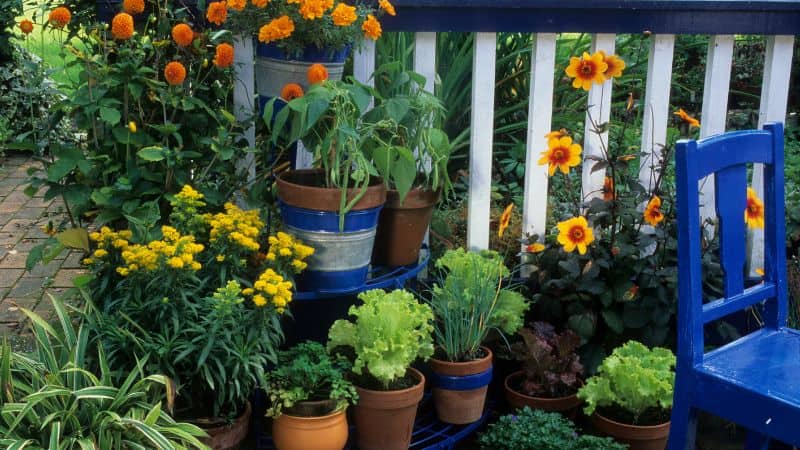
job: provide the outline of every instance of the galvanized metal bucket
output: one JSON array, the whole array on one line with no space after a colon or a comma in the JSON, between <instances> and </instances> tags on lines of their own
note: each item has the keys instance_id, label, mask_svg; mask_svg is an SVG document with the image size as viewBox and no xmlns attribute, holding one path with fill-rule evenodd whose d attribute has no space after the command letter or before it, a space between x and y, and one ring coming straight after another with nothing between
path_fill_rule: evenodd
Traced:
<instances>
[{"instance_id":1,"label":"galvanized metal bucket","mask_svg":"<svg viewBox=\"0 0 800 450\"><path fill-rule=\"evenodd\" d=\"M349 50L349 46L339 51L328 51L311 48L305 50L301 57L291 57L275 46L270 44L258 44L257 49L257 55L255 67L256 88L262 103L273 97L279 97L284 86L290 83L300 84L304 90L308 90L307 70L315 63L324 64L331 80L341 80L345 63Z\"/></svg>"}]
</instances>

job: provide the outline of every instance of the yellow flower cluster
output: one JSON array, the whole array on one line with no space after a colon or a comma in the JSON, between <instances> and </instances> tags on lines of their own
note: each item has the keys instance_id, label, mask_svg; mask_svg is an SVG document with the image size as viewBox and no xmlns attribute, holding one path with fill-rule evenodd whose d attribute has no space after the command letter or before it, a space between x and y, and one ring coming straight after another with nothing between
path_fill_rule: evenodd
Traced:
<instances>
[{"instance_id":1,"label":"yellow flower cluster","mask_svg":"<svg viewBox=\"0 0 800 450\"><path fill-rule=\"evenodd\" d=\"M201 264L195 260L195 256L204 250L204 246L195 242L195 237L190 235L182 236L175 228L164 225L162 229L163 239L150 242L146 245L131 245L122 251L122 257L126 265L115 269L121 276L128 276L131 272L140 271L152 271L158 269L162 263L171 268L176 269L186 268L196 271L201 268Z\"/></svg>"},{"instance_id":2,"label":"yellow flower cluster","mask_svg":"<svg viewBox=\"0 0 800 450\"><path fill-rule=\"evenodd\" d=\"M175 195L175 200L172 205L176 206L179 205L186 208L192 207L195 208L200 208L206 205L202 200L205 196L188 185L184 185L181 191Z\"/></svg>"},{"instance_id":3,"label":"yellow flower cluster","mask_svg":"<svg viewBox=\"0 0 800 450\"><path fill-rule=\"evenodd\" d=\"M287 261L291 260L291 266L295 273L299 273L305 269L308 265L304 260L313 254L315 250L312 247L305 245L288 234L283 232L278 232L276 236L270 236L268 240L270 245L269 250L266 256L267 260L274 261L277 259L282 259Z\"/></svg>"},{"instance_id":4,"label":"yellow flower cluster","mask_svg":"<svg viewBox=\"0 0 800 450\"><path fill-rule=\"evenodd\" d=\"M255 282L253 288L247 288L242 291L243 295L251 296L253 302L256 307L263 307L270 303L273 305L278 313L284 313L286 306L292 301L292 282L286 280L280 275L272 269L266 269Z\"/></svg>"},{"instance_id":5,"label":"yellow flower cluster","mask_svg":"<svg viewBox=\"0 0 800 450\"><path fill-rule=\"evenodd\" d=\"M108 250L113 248L122 251L126 250L130 246L129 242L133 233L129 230L123 230L115 232L105 225L100 230L89 234L90 240L97 243L97 249L93 252L92 256L83 260L84 264L88 265L92 264L98 260L107 257L109 253Z\"/></svg>"},{"instance_id":6,"label":"yellow flower cluster","mask_svg":"<svg viewBox=\"0 0 800 450\"><path fill-rule=\"evenodd\" d=\"M254 251L258 251L260 246L256 239L264 225L259 216L258 210L252 210L246 211L242 210L232 203L225 203L225 213L209 214L205 215L207 223L211 226L209 242L214 243L221 239L225 239L247 250Z\"/></svg>"}]
</instances>

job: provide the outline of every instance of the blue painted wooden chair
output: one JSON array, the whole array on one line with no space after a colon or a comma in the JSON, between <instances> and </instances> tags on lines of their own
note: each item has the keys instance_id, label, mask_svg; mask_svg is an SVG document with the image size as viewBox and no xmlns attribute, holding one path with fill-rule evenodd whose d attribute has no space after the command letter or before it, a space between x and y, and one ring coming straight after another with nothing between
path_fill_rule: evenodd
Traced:
<instances>
[{"instance_id":1,"label":"blue painted wooden chair","mask_svg":"<svg viewBox=\"0 0 800 450\"><path fill-rule=\"evenodd\" d=\"M735 422L749 430L746 449L767 448L770 437L794 445L800 445L800 332L786 327L787 299L784 208L783 129L781 124L767 124L762 131L744 131L727 133L698 141L680 141L676 149L676 168L679 257L678 356L669 450L694 449L697 411L702 410ZM724 297L703 305L698 181L710 174L715 174L717 214L719 218L720 257L724 273ZM765 179L764 208L765 255L763 283L745 289L746 225L743 218L746 207L747 163L763 163ZM764 301L764 327L715 350L704 353L703 328L705 324Z\"/></svg>"}]
</instances>

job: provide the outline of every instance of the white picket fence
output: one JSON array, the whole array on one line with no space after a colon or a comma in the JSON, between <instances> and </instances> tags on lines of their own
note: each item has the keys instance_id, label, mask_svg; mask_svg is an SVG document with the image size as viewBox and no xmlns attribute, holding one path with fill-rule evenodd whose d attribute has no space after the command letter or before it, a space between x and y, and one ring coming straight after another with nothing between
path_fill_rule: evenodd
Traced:
<instances>
[{"instance_id":1,"label":"white picket fence","mask_svg":"<svg viewBox=\"0 0 800 450\"><path fill-rule=\"evenodd\" d=\"M495 68L497 34L490 32L476 32L474 44L470 148L469 154L468 247L481 250L488 247L490 232L490 205L493 135ZM547 167L536 164L541 152L547 148L545 134L551 131L557 34L536 32L531 51L530 96L527 132L523 216L523 232L544 236L546 224L548 181ZM675 34L652 34L649 38L648 69L643 107L642 150L648 152L666 142L668 120L671 116L669 106ZM706 137L725 131L734 42L734 35L713 35L709 39L701 118L700 137ZM764 62L764 73L760 104L759 125L772 121L785 121L794 38L790 35L768 36ZM596 85L589 91L584 148L583 193L601 192L605 172L588 170L593 161L584 157L601 153L600 139L607 139L591 132L590 116L600 123L607 121L610 114L610 101L600 101L602 95L607 100L611 96L612 82L608 81L602 86ZM414 70L426 76L430 90L436 75L436 32L417 32L415 41ZM235 102L246 111L252 111L254 84L252 68L247 65L253 50L240 42L237 46L237 61L245 63L239 70ZM354 54L354 74L358 80L369 84L375 67L375 45L369 42ZM614 54L616 34L593 34L591 51L600 50ZM705 218L713 215L714 195L713 182L703 184ZM640 180L646 186L653 178L651 173L652 159L659 155L641 157ZM752 267L757 267L763 256L762 244L752 246ZM762 192L762 171L756 167L753 183L758 191ZM763 236L755 235L752 242L763 241Z\"/></svg>"}]
</instances>

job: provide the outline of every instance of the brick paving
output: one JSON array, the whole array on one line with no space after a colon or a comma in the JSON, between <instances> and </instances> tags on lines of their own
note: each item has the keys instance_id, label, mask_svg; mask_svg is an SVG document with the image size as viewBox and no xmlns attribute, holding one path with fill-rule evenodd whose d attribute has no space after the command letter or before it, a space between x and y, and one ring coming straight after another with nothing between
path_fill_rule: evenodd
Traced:
<instances>
[{"instance_id":1,"label":"brick paving","mask_svg":"<svg viewBox=\"0 0 800 450\"><path fill-rule=\"evenodd\" d=\"M28 272L25 268L25 262L31 249L42 242L48 237L41 229L50 222L56 225L64 219L64 206L60 199L47 200L43 198L45 190L41 190L31 198L23 192L28 185L28 169L37 167L38 163L27 154L10 153L0 157L0 336L18 335L27 331L24 315L20 308L32 310L49 319L52 311L45 294L61 295L72 286L71 279L82 272L80 262L82 255L78 252L64 252L47 265L38 265Z\"/></svg>"}]
</instances>

